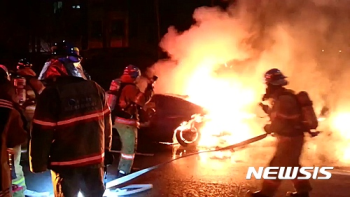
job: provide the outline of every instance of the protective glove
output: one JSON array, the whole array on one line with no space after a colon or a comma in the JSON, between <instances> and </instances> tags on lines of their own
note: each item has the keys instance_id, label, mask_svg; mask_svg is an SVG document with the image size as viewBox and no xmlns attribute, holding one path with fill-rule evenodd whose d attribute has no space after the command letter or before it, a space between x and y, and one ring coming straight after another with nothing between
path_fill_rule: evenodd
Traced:
<instances>
[{"instance_id":1,"label":"protective glove","mask_svg":"<svg viewBox=\"0 0 350 197\"><path fill-rule=\"evenodd\" d=\"M158 77L154 75L151 79L150 78L147 86L147 89L152 90L153 90L155 83L158 79Z\"/></svg>"},{"instance_id":2,"label":"protective glove","mask_svg":"<svg viewBox=\"0 0 350 197\"><path fill-rule=\"evenodd\" d=\"M269 108L269 106L264 104L260 102L259 105L266 114L268 114Z\"/></svg>"},{"instance_id":3,"label":"protective glove","mask_svg":"<svg viewBox=\"0 0 350 197\"><path fill-rule=\"evenodd\" d=\"M146 89L147 90L153 90L154 88L154 83L148 83Z\"/></svg>"},{"instance_id":4,"label":"protective glove","mask_svg":"<svg viewBox=\"0 0 350 197\"><path fill-rule=\"evenodd\" d=\"M271 124L266 124L263 128L266 133L268 134L272 134L271 128Z\"/></svg>"},{"instance_id":5,"label":"protective glove","mask_svg":"<svg viewBox=\"0 0 350 197\"><path fill-rule=\"evenodd\" d=\"M110 151L106 150L105 153L105 157L104 162L105 166L109 166L109 165L113 164L114 158L113 152L112 154Z\"/></svg>"}]
</instances>

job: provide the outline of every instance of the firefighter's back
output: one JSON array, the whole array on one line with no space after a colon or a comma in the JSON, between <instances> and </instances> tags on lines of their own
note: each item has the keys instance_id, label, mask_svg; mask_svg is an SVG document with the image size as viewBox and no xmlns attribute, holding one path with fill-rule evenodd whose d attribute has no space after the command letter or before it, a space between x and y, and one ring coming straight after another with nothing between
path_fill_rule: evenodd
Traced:
<instances>
[{"instance_id":1,"label":"firefighter's back","mask_svg":"<svg viewBox=\"0 0 350 197\"><path fill-rule=\"evenodd\" d=\"M58 104L57 125L53 143L51 147L51 152L50 154L52 167L76 166L97 165L101 165L103 161L104 145L104 114L109 110L104 108L104 91L97 83L79 78L60 78L54 87L50 87L50 91L57 92L54 94L59 101Z\"/></svg>"}]
</instances>

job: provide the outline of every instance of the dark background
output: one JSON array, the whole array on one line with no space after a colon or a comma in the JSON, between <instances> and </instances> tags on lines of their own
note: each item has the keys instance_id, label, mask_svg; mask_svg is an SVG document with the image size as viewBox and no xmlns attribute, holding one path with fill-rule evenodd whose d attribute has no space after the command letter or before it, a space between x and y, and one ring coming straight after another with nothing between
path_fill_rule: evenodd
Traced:
<instances>
[{"instance_id":1,"label":"dark background","mask_svg":"<svg viewBox=\"0 0 350 197\"><path fill-rule=\"evenodd\" d=\"M84 58L82 63L86 70L91 74L93 79L101 84L104 88L108 88L110 80L118 76L124 67L129 64L134 64L143 69L153 64L159 59L168 57L158 46L160 40L167 31L168 27L174 25L180 32L188 29L193 23L192 15L195 8L202 6L220 6L225 7L229 4L227 0L33 0L29 1L3 0L0 3L0 63L13 69L20 58L28 58L34 64L33 69L39 73L45 61L49 57L51 44L63 39L74 44L79 47Z\"/></svg>"}]
</instances>

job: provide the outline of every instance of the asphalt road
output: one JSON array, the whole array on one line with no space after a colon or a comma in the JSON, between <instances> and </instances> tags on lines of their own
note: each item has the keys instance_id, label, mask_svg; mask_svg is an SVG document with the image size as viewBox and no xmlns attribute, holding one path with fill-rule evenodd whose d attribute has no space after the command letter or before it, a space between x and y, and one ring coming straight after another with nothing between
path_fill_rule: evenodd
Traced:
<instances>
[{"instance_id":1,"label":"asphalt road","mask_svg":"<svg viewBox=\"0 0 350 197\"><path fill-rule=\"evenodd\" d=\"M237 197L244 196L248 189L257 190L260 186L260 181L254 180L246 180L245 177L249 166L253 166L257 167L266 165L271 157L273 150L268 139L263 142L259 142L244 149L233 152L228 152L222 153L232 155L225 157L216 153L203 153L199 155L181 158L162 167L149 172L126 184L152 184L153 188L145 192L133 195L136 197L158 197L162 196L177 197L204 197L208 196L219 197ZM350 197L350 172L335 170L331 180L311 180L314 189L311 194L312 197ZM181 148L176 151L174 147L162 145L152 145L155 155L153 156L137 156L134 165L135 169L142 169L164 162L168 161L175 157L186 155ZM32 174L28 171L28 167L24 166L28 189L40 192L52 192L52 187L50 173ZM282 197L288 190L292 190L292 184L286 181L282 185L277 196ZM303 165L312 165L318 162L310 154L306 152L303 161ZM116 172L117 161L109 169L108 179L111 180ZM192 152L187 149L187 153Z\"/></svg>"}]
</instances>

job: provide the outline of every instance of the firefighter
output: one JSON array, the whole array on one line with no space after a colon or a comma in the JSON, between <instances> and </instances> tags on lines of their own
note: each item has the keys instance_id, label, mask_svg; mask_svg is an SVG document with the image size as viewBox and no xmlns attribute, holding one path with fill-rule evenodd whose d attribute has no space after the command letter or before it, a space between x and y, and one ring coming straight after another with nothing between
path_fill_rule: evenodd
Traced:
<instances>
[{"instance_id":1,"label":"firefighter","mask_svg":"<svg viewBox=\"0 0 350 197\"><path fill-rule=\"evenodd\" d=\"M30 100L35 100L36 97L41 93L44 88L44 87L41 81L38 80L37 77L36 73L32 70L32 64L25 58L18 60L18 62L16 68L17 72L16 73L18 74L17 79L24 79L24 84L26 88L27 96L28 96Z\"/></svg>"},{"instance_id":2,"label":"firefighter","mask_svg":"<svg viewBox=\"0 0 350 197\"><path fill-rule=\"evenodd\" d=\"M18 102L18 98L16 94L15 89L12 83L11 82L11 75L8 70L8 69L5 65L1 65L0 63L1 81L1 92L6 94L10 96L12 101L16 103Z\"/></svg>"},{"instance_id":3,"label":"firefighter","mask_svg":"<svg viewBox=\"0 0 350 197\"><path fill-rule=\"evenodd\" d=\"M16 67L16 72L14 76L12 76L15 88L16 88L17 97L23 111L23 115L25 115L25 109L28 104L34 104L34 101L37 96L41 92L43 88L43 84L36 78L36 74L31 68L32 64L24 58L19 60ZM12 149L14 157L14 168L16 173L16 177L12 180L13 190L13 197L23 197L26 192L26 186L24 174L22 167L20 164L21 158L21 153L23 145L27 145L27 140L26 143L15 147ZM27 115L27 120L31 119Z\"/></svg>"},{"instance_id":4,"label":"firefighter","mask_svg":"<svg viewBox=\"0 0 350 197\"><path fill-rule=\"evenodd\" d=\"M301 156L304 143L304 133L308 131L302 121L302 113L297 99L293 91L285 88L288 83L285 76L281 72L279 69L274 68L265 73L266 93L263 98L265 100L270 99L273 107L269 108L262 104L264 110L270 117L271 123L264 126L264 130L268 133L273 133L277 139L276 151L270 163L271 167L300 167L300 156ZM281 180L264 180L262 184L262 190L255 193L250 193L250 197L273 197L281 184ZM294 179L293 184L296 192L288 192L286 196L297 197L308 197L312 188L308 180L302 180Z\"/></svg>"},{"instance_id":5,"label":"firefighter","mask_svg":"<svg viewBox=\"0 0 350 197\"><path fill-rule=\"evenodd\" d=\"M0 120L2 123L0 128L1 134L1 155L0 159L1 163L1 168L0 172L1 176L0 192L0 196L3 197L21 196L24 197L25 184L23 175L23 171L19 167L19 160L13 160L20 155L20 150L18 153L18 148L27 138L27 134L25 130L25 124L22 113L18 109L16 101L17 97L13 85L10 81L10 77L7 69L4 65L0 65L0 112L1 116ZM19 169L21 172L19 174Z\"/></svg>"},{"instance_id":6,"label":"firefighter","mask_svg":"<svg viewBox=\"0 0 350 197\"><path fill-rule=\"evenodd\" d=\"M121 141L122 145L121 156L119 162L118 169L118 173L117 177L121 177L126 175L130 173L133 163L137 146L137 130L139 126L139 115L138 113L141 107L142 107L148 102L149 102L153 94L153 89L154 83L156 79L150 79L144 93L139 90L137 83L141 74L140 70L136 66L130 65L125 68L123 73L120 79L112 81L111 86L109 93L110 93L109 100L112 101L111 97L114 97L114 101L108 104L114 108L113 112L114 122L114 128L116 128L119 134ZM116 104L113 104L115 100Z\"/></svg>"},{"instance_id":7,"label":"firefighter","mask_svg":"<svg viewBox=\"0 0 350 197\"><path fill-rule=\"evenodd\" d=\"M30 143L30 170L35 173L39 173L50 169L51 173L55 196L58 197L64 197L77 196L79 191L86 197L102 197L104 193L104 166L111 162L106 160L110 154L112 135L111 113L105 98L105 91L95 82L87 79L83 72L74 66L75 59L70 57L72 48L67 48L67 45L61 45L62 48L55 48L60 52L61 58L51 59L49 63L42 72L42 80L50 82L39 96L37 102L36 109L34 115Z\"/></svg>"},{"instance_id":8,"label":"firefighter","mask_svg":"<svg viewBox=\"0 0 350 197\"><path fill-rule=\"evenodd\" d=\"M80 51L78 47L74 46L70 43L68 43L64 40L60 41L62 42L55 42L51 48L51 57L46 61L42 70L39 75L38 79L40 80L44 80L44 84L50 81L45 81L44 78L44 72L45 74L47 68L51 63L51 62L55 61L59 58L65 58L67 62L71 62L72 63L71 67L72 66L76 67L75 72L81 73L79 74L86 79L91 79L90 75L84 70L81 64L82 58L81 54L80 56Z\"/></svg>"}]
</instances>

